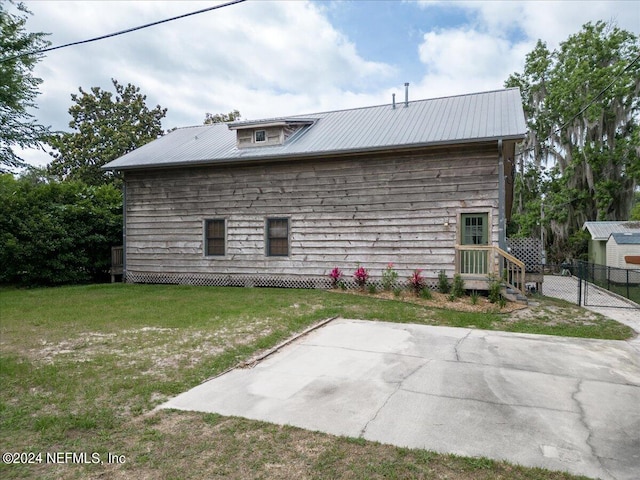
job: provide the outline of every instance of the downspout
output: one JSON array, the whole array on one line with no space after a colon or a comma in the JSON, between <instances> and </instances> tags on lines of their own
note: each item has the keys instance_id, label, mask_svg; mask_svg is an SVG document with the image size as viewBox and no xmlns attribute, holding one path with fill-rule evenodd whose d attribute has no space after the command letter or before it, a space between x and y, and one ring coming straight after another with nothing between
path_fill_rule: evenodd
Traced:
<instances>
[{"instance_id":1,"label":"downspout","mask_svg":"<svg viewBox=\"0 0 640 480\"><path fill-rule=\"evenodd\" d=\"M123 268L122 279L123 283L126 283L127 275L127 244L126 240L127 218L127 204L126 200L127 196L126 180L127 179L123 178L123 261Z\"/></svg>"},{"instance_id":2,"label":"downspout","mask_svg":"<svg viewBox=\"0 0 640 480\"><path fill-rule=\"evenodd\" d=\"M498 240L499 248L506 251L506 220L505 191L505 177L504 170L503 147L503 143L502 139L498 139L499 169L499 182L498 186L499 202L499 224L498 228L499 238Z\"/></svg>"}]
</instances>

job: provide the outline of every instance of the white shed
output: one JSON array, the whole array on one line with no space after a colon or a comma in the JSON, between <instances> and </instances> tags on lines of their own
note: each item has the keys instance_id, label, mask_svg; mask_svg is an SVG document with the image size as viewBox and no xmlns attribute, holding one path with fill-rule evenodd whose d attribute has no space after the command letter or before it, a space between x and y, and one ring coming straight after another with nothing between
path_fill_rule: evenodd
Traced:
<instances>
[{"instance_id":1,"label":"white shed","mask_svg":"<svg viewBox=\"0 0 640 480\"><path fill-rule=\"evenodd\" d=\"M624 233L612 233L607 240L606 253L606 260L607 266L628 269L640 269L640 232L626 232Z\"/></svg>"}]
</instances>

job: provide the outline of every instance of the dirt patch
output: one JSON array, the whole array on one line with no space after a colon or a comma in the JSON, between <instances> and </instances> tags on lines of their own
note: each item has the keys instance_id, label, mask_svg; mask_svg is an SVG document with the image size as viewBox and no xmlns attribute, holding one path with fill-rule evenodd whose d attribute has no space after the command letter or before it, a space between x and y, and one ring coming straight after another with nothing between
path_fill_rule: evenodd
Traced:
<instances>
[{"instance_id":1,"label":"dirt patch","mask_svg":"<svg viewBox=\"0 0 640 480\"><path fill-rule=\"evenodd\" d=\"M254 322L241 323L235 327L224 327L210 333L195 329L186 330L175 328L144 327L137 329L129 329L116 333L82 332L68 339L56 342L41 340L38 345L26 351L27 356L36 362L50 365L59 361L83 363L90 362L103 355L118 356L118 365L139 366L143 375L152 375L158 378L165 378L167 373L177 368L197 364L204 357L221 353L231 345L241 345L250 344L271 331L263 320Z\"/></svg>"},{"instance_id":2,"label":"dirt patch","mask_svg":"<svg viewBox=\"0 0 640 480\"><path fill-rule=\"evenodd\" d=\"M570 305L562 306L552 304L545 302L532 302L527 308L512 312L507 321L514 323L519 321L542 320L548 325L553 325L574 324L578 322L582 325L597 325L602 318L600 314L585 309Z\"/></svg>"}]
</instances>

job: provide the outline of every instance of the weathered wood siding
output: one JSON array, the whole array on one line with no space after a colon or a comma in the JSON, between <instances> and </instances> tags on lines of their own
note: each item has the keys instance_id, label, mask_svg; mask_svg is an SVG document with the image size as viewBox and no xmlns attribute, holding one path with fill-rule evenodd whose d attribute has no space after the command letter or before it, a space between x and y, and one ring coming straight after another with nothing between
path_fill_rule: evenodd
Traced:
<instances>
[{"instance_id":1,"label":"weathered wood siding","mask_svg":"<svg viewBox=\"0 0 640 480\"><path fill-rule=\"evenodd\" d=\"M425 276L435 278L442 268L453 276L460 213L489 212L493 243L498 240L498 157L496 143L426 150L419 154L403 154L297 161L256 165L237 165L126 172L126 265L128 274L273 275L325 277L333 267L339 266L349 277L359 263L369 269L373 277L379 277L388 263L393 262L403 279L416 268L423 268ZM290 218L290 255L286 257L266 257L265 252L265 221L269 216ZM204 220L226 218L226 255L221 258L204 256Z\"/></svg>"}]
</instances>

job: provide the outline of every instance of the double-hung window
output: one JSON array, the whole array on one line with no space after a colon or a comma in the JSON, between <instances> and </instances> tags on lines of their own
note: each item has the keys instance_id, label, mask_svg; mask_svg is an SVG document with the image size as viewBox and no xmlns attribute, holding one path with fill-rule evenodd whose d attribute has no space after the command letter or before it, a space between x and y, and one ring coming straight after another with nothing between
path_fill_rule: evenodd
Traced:
<instances>
[{"instance_id":1,"label":"double-hung window","mask_svg":"<svg viewBox=\"0 0 640 480\"><path fill-rule=\"evenodd\" d=\"M266 225L266 241L267 239L266 252L267 256L289 256L289 218L268 218Z\"/></svg>"},{"instance_id":2,"label":"double-hung window","mask_svg":"<svg viewBox=\"0 0 640 480\"><path fill-rule=\"evenodd\" d=\"M225 233L226 227L224 219L213 219L205 221L205 251L207 256L225 256L225 245L226 237Z\"/></svg>"}]
</instances>

